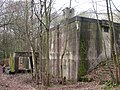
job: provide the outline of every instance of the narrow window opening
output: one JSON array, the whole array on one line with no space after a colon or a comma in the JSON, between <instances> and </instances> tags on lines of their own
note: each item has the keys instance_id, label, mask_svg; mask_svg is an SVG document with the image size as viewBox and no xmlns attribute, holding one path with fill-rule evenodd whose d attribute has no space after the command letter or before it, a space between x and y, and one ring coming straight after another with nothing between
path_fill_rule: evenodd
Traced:
<instances>
[{"instance_id":1,"label":"narrow window opening","mask_svg":"<svg viewBox=\"0 0 120 90\"><path fill-rule=\"evenodd\" d=\"M104 27L104 32L109 32L109 27Z\"/></svg>"}]
</instances>

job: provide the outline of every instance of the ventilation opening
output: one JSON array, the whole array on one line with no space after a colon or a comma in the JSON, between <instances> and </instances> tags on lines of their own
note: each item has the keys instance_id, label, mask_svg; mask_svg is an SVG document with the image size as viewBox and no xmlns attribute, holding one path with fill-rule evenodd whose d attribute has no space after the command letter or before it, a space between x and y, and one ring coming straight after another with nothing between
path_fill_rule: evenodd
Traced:
<instances>
[{"instance_id":1,"label":"ventilation opening","mask_svg":"<svg viewBox=\"0 0 120 90\"><path fill-rule=\"evenodd\" d=\"M104 27L104 32L109 32L109 27Z\"/></svg>"}]
</instances>

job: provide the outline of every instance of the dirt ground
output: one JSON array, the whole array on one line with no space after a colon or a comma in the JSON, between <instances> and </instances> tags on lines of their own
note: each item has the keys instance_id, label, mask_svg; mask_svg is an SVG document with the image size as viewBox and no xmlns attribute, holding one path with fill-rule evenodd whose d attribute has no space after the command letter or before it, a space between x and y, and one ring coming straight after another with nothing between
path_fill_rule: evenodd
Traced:
<instances>
[{"instance_id":1,"label":"dirt ground","mask_svg":"<svg viewBox=\"0 0 120 90\"><path fill-rule=\"evenodd\" d=\"M90 83L86 82L79 82L79 83L71 85L59 86L58 86L54 88L50 88L47 90L103 90L101 89L102 87L102 86L97 84L96 82L88 82Z\"/></svg>"},{"instance_id":2,"label":"dirt ground","mask_svg":"<svg viewBox=\"0 0 120 90\"><path fill-rule=\"evenodd\" d=\"M31 74L21 74L9 75L2 73L2 67L0 67L0 90L35 90L34 83L32 80L32 78ZM99 81L96 79L96 80L91 81L93 82L79 82L75 84L63 85L57 85L47 88L47 89L48 90L105 90L103 89L104 85L99 85ZM95 78L96 77L95 74L91 74L93 75L88 75ZM120 90L119 87L118 89L114 89L116 90ZM46 89L42 89L42 90L46 90ZM92 71L91 73L93 73Z\"/></svg>"},{"instance_id":3,"label":"dirt ground","mask_svg":"<svg viewBox=\"0 0 120 90\"><path fill-rule=\"evenodd\" d=\"M20 74L10 75L2 73L2 67L0 67L0 90L35 90L33 86L32 88L32 84L31 75L29 74Z\"/></svg>"},{"instance_id":4,"label":"dirt ground","mask_svg":"<svg viewBox=\"0 0 120 90\"><path fill-rule=\"evenodd\" d=\"M0 90L35 90L34 85L33 81L32 83L32 78L30 74L21 74L9 75L2 73L2 67L0 67ZM70 85L60 85L49 87L48 90L101 90L100 88L102 87L95 82L97 81L95 81L91 82L87 83L89 82L80 82L76 84Z\"/></svg>"}]
</instances>

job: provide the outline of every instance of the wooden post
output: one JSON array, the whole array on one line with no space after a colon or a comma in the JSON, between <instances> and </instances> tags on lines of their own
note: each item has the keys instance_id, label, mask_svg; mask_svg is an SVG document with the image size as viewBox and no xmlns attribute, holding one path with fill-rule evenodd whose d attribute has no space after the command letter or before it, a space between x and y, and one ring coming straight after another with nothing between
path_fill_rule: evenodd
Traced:
<instances>
[{"instance_id":1,"label":"wooden post","mask_svg":"<svg viewBox=\"0 0 120 90\"><path fill-rule=\"evenodd\" d=\"M14 68L16 74L19 70L19 57L16 57L15 55L14 60Z\"/></svg>"}]
</instances>

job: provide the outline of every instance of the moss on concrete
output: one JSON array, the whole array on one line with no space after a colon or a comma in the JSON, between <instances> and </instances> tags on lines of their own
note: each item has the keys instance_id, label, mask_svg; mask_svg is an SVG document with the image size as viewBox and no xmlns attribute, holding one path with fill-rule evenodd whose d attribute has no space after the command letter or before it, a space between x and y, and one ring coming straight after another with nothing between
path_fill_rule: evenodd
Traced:
<instances>
[{"instance_id":1,"label":"moss on concrete","mask_svg":"<svg viewBox=\"0 0 120 90\"><path fill-rule=\"evenodd\" d=\"M78 71L78 79L82 77L80 76L84 76L87 72L87 64L86 60L87 50L87 44L86 44L84 39L82 37L80 40L80 59Z\"/></svg>"}]
</instances>

